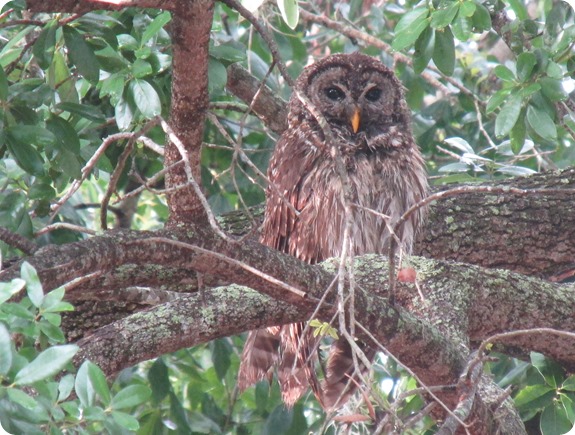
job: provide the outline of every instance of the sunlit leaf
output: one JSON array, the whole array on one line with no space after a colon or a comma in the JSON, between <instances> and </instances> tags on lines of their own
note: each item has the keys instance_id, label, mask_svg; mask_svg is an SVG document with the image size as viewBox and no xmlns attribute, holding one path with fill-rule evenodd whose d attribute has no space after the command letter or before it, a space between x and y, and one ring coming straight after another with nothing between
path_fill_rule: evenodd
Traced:
<instances>
[{"instance_id":1,"label":"sunlit leaf","mask_svg":"<svg viewBox=\"0 0 575 435\"><path fill-rule=\"evenodd\" d=\"M35 307L40 307L42 303L44 296L43 288L38 275L36 271L32 265L25 261L21 267L21 276L26 282L27 295Z\"/></svg>"},{"instance_id":2,"label":"sunlit leaf","mask_svg":"<svg viewBox=\"0 0 575 435\"><path fill-rule=\"evenodd\" d=\"M14 381L14 385L29 385L54 375L60 371L68 364L79 349L77 345L61 345L51 347L39 354L31 363L27 365L16 374Z\"/></svg>"},{"instance_id":3,"label":"sunlit leaf","mask_svg":"<svg viewBox=\"0 0 575 435\"><path fill-rule=\"evenodd\" d=\"M437 9L431 13L430 26L437 29L442 29L452 23L452 22L456 15L459 10L460 4L459 2L452 2L445 7Z\"/></svg>"},{"instance_id":4,"label":"sunlit leaf","mask_svg":"<svg viewBox=\"0 0 575 435\"><path fill-rule=\"evenodd\" d=\"M517 75L518 79L523 82L527 81L530 77L537 62L537 60L534 54L529 52L524 52L518 56L516 65Z\"/></svg>"},{"instance_id":5,"label":"sunlit leaf","mask_svg":"<svg viewBox=\"0 0 575 435\"><path fill-rule=\"evenodd\" d=\"M514 126L518 119L521 111L522 103L522 99L518 96L515 95L510 97L506 103L502 107L496 119L495 128L495 135L498 137L502 137L508 134Z\"/></svg>"},{"instance_id":6,"label":"sunlit leaf","mask_svg":"<svg viewBox=\"0 0 575 435\"><path fill-rule=\"evenodd\" d=\"M299 19L299 9L298 5L297 0L276 0L282 17L285 22L291 29L295 29L298 23Z\"/></svg>"},{"instance_id":7,"label":"sunlit leaf","mask_svg":"<svg viewBox=\"0 0 575 435\"><path fill-rule=\"evenodd\" d=\"M402 50L413 45L420 35L429 25L429 9L426 7L419 7L421 8L416 8L402 16L395 28L395 36L392 43L392 48L397 51Z\"/></svg>"},{"instance_id":8,"label":"sunlit leaf","mask_svg":"<svg viewBox=\"0 0 575 435\"><path fill-rule=\"evenodd\" d=\"M152 85L145 80L139 79L134 79L129 84L129 88L133 99L136 106L145 117L149 119L161 114L161 101L156 91Z\"/></svg>"},{"instance_id":9,"label":"sunlit leaf","mask_svg":"<svg viewBox=\"0 0 575 435\"><path fill-rule=\"evenodd\" d=\"M144 385L131 385L121 390L112 398L111 402L110 407L116 410L128 408L141 404L145 401L151 396L151 392L150 388Z\"/></svg>"},{"instance_id":10,"label":"sunlit leaf","mask_svg":"<svg viewBox=\"0 0 575 435\"><path fill-rule=\"evenodd\" d=\"M11 368L12 364L13 354L12 355L11 337L8 329L5 324L0 322L0 376L5 376Z\"/></svg>"},{"instance_id":11,"label":"sunlit leaf","mask_svg":"<svg viewBox=\"0 0 575 435\"><path fill-rule=\"evenodd\" d=\"M527 109L527 120L532 129L540 136L546 139L555 139L557 136L557 129L554 122L551 118L545 111L538 108L530 104Z\"/></svg>"},{"instance_id":12,"label":"sunlit leaf","mask_svg":"<svg viewBox=\"0 0 575 435\"><path fill-rule=\"evenodd\" d=\"M151 23L147 26L145 30L142 34L141 41L141 45L145 44L161 30L166 24L170 22L171 18L170 12L164 11L153 19Z\"/></svg>"},{"instance_id":13,"label":"sunlit leaf","mask_svg":"<svg viewBox=\"0 0 575 435\"><path fill-rule=\"evenodd\" d=\"M544 408L540 418L540 429L542 435L550 435L565 434L571 430L574 426L572 422L569 421L565 410L561 403L555 400L553 403Z\"/></svg>"}]
</instances>

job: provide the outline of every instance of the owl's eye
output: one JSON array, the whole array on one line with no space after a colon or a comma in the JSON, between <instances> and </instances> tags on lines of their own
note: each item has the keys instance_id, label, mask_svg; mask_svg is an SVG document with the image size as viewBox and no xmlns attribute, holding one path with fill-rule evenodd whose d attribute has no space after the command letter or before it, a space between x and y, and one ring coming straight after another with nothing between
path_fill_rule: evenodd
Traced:
<instances>
[{"instance_id":1,"label":"owl's eye","mask_svg":"<svg viewBox=\"0 0 575 435\"><path fill-rule=\"evenodd\" d=\"M378 88L371 88L365 95L365 97L368 101L373 102L377 101L381 96L382 92L382 90Z\"/></svg>"},{"instance_id":2,"label":"owl's eye","mask_svg":"<svg viewBox=\"0 0 575 435\"><path fill-rule=\"evenodd\" d=\"M325 90L325 93L328 98L334 101L338 101L342 100L346 97L345 96L344 92L340 89L336 87L330 87Z\"/></svg>"}]
</instances>

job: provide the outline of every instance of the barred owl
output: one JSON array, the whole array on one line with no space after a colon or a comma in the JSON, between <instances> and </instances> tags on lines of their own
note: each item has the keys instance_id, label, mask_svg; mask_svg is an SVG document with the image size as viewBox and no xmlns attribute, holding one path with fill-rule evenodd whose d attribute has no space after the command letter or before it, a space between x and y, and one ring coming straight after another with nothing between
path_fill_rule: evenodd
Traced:
<instances>
[{"instance_id":1,"label":"barred owl","mask_svg":"<svg viewBox=\"0 0 575 435\"><path fill-rule=\"evenodd\" d=\"M355 255L370 253L388 254L390 246L390 226L411 206L426 196L428 188L424 163L411 132L409 111L403 96L402 86L391 70L370 56L355 53L332 55L306 68L299 77L289 104L289 127L278 140L268 171L269 183L261 241L266 245L292 255L308 263L315 263L341 254L345 222L345 199L333 152L335 146L347 173L348 195L352 216L349 252ZM350 344L342 337L331 345L322 381L316 378L317 341L310 332L303 333L305 324L292 324L250 332L243 351L238 381L240 390L270 375L276 369L284 402L289 406L293 405L310 386L324 408L333 409L343 404L354 390L354 382L349 382L354 372ZM422 208L413 213L398 233L399 247L408 253L425 213ZM371 358L375 351L367 349Z\"/></svg>"}]
</instances>

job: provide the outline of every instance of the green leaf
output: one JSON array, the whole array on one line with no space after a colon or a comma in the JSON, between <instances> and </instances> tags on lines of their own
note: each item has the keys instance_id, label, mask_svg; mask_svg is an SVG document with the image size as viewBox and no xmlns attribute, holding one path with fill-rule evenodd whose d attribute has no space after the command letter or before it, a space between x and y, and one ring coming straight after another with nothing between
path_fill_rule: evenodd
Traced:
<instances>
[{"instance_id":1,"label":"green leaf","mask_svg":"<svg viewBox=\"0 0 575 435\"><path fill-rule=\"evenodd\" d=\"M551 405L544 408L540 418L540 427L542 435L550 435L565 434L572 429L573 425L569 420L565 411L561 403L557 401L553 401Z\"/></svg>"},{"instance_id":2,"label":"green leaf","mask_svg":"<svg viewBox=\"0 0 575 435\"><path fill-rule=\"evenodd\" d=\"M565 379L561 386L562 389L569 391L575 391L575 375L571 375L566 379Z\"/></svg>"},{"instance_id":3,"label":"green leaf","mask_svg":"<svg viewBox=\"0 0 575 435\"><path fill-rule=\"evenodd\" d=\"M161 101L156 91L152 85L146 81L141 79L134 79L129 84L129 89L134 102L136 106L140 111L144 117L150 119L161 114Z\"/></svg>"},{"instance_id":4,"label":"green leaf","mask_svg":"<svg viewBox=\"0 0 575 435\"><path fill-rule=\"evenodd\" d=\"M171 19L171 15L169 11L165 11L160 14L154 18L154 19L146 28L142 34L142 38L140 44L141 47L145 44L161 30Z\"/></svg>"},{"instance_id":5,"label":"green leaf","mask_svg":"<svg viewBox=\"0 0 575 435\"><path fill-rule=\"evenodd\" d=\"M229 64L246 60L246 50L241 50L233 46L225 44L210 47L210 56L218 60Z\"/></svg>"},{"instance_id":6,"label":"green leaf","mask_svg":"<svg viewBox=\"0 0 575 435\"><path fill-rule=\"evenodd\" d=\"M553 102L563 101L567 99L568 95L565 91L561 82L561 81L548 77L541 77L538 82L541 86L541 89L543 93L547 98Z\"/></svg>"},{"instance_id":7,"label":"green leaf","mask_svg":"<svg viewBox=\"0 0 575 435\"><path fill-rule=\"evenodd\" d=\"M231 363L230 356L231 350L229 345L226 341L222 339L218 339L213 342L213 346L212 357L214 368L219 379L222 380L225 376L229 368Z\"/></svg>"},{"instance_id":8,"label":"green leaf","mask_svg":"<svg viewBox=\"0 0 575 435\"><path fill-rule=\"evenodd\" d=\"M10 369L12 365L13 356L11 342L11 336L9 331L5 324L0 322L0 376L3 377L7 374Z\"/></svg>"},{"instance_id":9,"label":"green leaf","mask_svg":"<svg viewBox=\"0 0 575 435\"><path fill-rule=\"evenodd\" d=\"M508 134L517 122L521 111L522 103L522 98L514 94L503 106L497 116L495 124L495 135L498 137L502 137Z\"/></svg>"},{"instance_id":10,"label":"green leaf","mask_svg":"<svg viewBox=\"0 0 575 435\"><path fill-rule=\"evenodd\" d=\"M475 2L470 0L467 0L462 3L459 10L460 15L464 17L472 17L476 11L476 7L477 7Z\"/></svg>"},{"instance_id":11,"label":"green leaf","mask_svg":"<svg viewBox=\"0 0 575 435\"><path fill-rule=\"evenodd\" d=\"M30 188L28 192L28 198L32 200L39 199L45 199L49 200L56 197L56 192L52 186L43 182L36 180Z\"/></svg>"},{"instance_id":12,"label":"green leaf","mask_svg":"<svg viewBox=\"0 0 575 435\"><path fill-rule=\"evenodd\" d=\"M51 347L40 353L34 360L19 371L16 375L14 380L14 384L19 385L29 385L52 376L56 374L60 371L71 361L73 357L78 351L79 347L75 345L61 345Z\"/></svg>"},{"instance_id":13,"label":"green leaf","mask_svg":"<svg viewBox=\"0 0 575 435\"><path fill-rule=\"evenodd\" d=\"M293 417L293 409L289 409L282 405L278 405L271 413L266 420L262 431L262 435L274 435L286 433L291 425Z\"/></svg>"},{"instance_id":14,"label":"green leaf","mask_svg":"<svg viewBox=\"0 0 575 435\"><path fill-rule=\"evenodd\" d=\"M46 127L56 138L56 144L60 149L64 149L75 154L79 153L80 149L80 141L77 133L70 123L62 118L53 114L46 122Z\"/></svg>"},{"instance_id":15,"label":"green leaf","mask_svg":"<svg viewBox=\"0 0 575 435\"><path fill-rule=\"evenodd\" d=\"M74 387L75 377L71 374L67 374L61 378L58 384L58 402L61 402L67 399L70 395Z\"/></svg>"},{"instance_id":16,"label":"green leaf","mask_svg":"<svg viewBox=\"0 0 575 435\"><path fill-rule=\"evenodd\" d=\"M413 66L415 74L420 74L427 66L433 54L435 42L435 30L428 26L420 35L415 42L413 60Z\"/></svg>"},{"instance_id":17,"label":"green leaf","mask_svg":"<svg viewBox=\"0 0 575 435\"><path fill-rule=\"evenodd\" d=\"M548 385L554 388L558 388L559 385L561 385L565 375L564 369L558 364L551 359L544 356L544 355L537 352L531 352L530 357L531 363L543 377Z\"/></svg>"},{"instance_id":18,"label":"green leaf","mask_svg":"<svg viewBox=\"0 0 575 435\"><path fill-rule=\"evenodd\" d=\"M61 302L64 296L65 292L65 288L63 286L51 291L44 297L40 307L44 311L52 311L52 308Z\"/></svg>"},{"instance_id":19,"label":"green leaf","mask_svg":"<svg viewBox=\"0 0 575 435\"><path fill-rule=\"evenodd\" d=\"M570 422L575 423L575 395L572 393L560 393L559 395L561 404L565 411L566 415Z\"/></svg>"},{"instance_id":20,"label":"green leaf","mask_svg":"<svg viewBox=\"0 0 575 435\"><path fill-rule=\"evenodd\" d=\"M81 179L81 166L76 155L66 150L61 150L58 154L55 159L51 161L51 168L56 171L61 172L67 175L72 178L77 179Z\"/></svg>"},{"instance_id":21,"label":"green leaf","mask_svg":"<svg viewBox=\"0 0 575 435\"><path fill-rule=\"evenodd\" d=\"M431 13L431 17L430 26L437 29L442 29L452 23L452 22L456 15L459 10L460 4L459 2L453 2L446 7L436 10Z\"/></svg>"},{"instance_id":22,"label":"green leaf","mask_svg":"<svg viewBox=\"0 0 575 435\"><path fill-rule=\"evenodd\" d=\"M455 148L461 151L462 153L475 154L474 150L471 146L465 139L458 137L451 137L453 138L448 138L444 140L446 143Z\"/></svg>"},{"instance_id":23,"label":"green leaf","mask_svg":"<svg viewBox=\"0 0 575 435\"><path fill-rule=\"evenodd\" d=\"M429 25L429 9L426 7L420 7L404 14L395 27L395 36L392 43L392 48L397 51L399 51L411 46L417 40L420 35Z\"/></svg>"},{"instance_id":24,"label":"green leaf","mask_svg":"<svg viewBox=\"0 0 575 435\"><path fill-rule=\"evenodd\" d=\"M40 176L44 174L44 161L41 155L29 142L21 141L17 138L16 130L27 127L33 127L16 125L6 130L6 144L9 151L14 158L17 164L26 172L33 175Z\"/></svg>"},{"instance_id":25,"label":"green leaf","mask_svg":"<svg viewBox=\"0 0 575 435\"><path fill-rule=\"evenodd\" d=\"M497 77L504 81L513 82L516 80L514 73L508 68L503 65L498 65L494 68L494 72Z\"/></svg>"},{"instance_id":26,"label":"green leaf","mask_svg":"<svg viewBox=\"0 0 575 435\"><path fill-rule=\"evenodd\" d=\"M530 79L533 69L537 62L537 60L534 54L529 52L524 52L518 56L516 65L517 75L518 79L522 82L524 82Z\"/></svg>"},{"instance_id":27,"label":"green leaf","mask_svg":"<svg viewBox=\"0 0 575 435\"><path fill-rule=\"evenodd\" d=\"M227 81L227 71L224 65L220 62L210 57L209 59L208 70L209 75L208 90L210 97L223 91L226 85Z\"/></svg>"},{"instance_id":28,"label":"green leaf","mask_svg":"<svg viewBox=\"0 0 575 435\"><path fill-rule=\"evenodd\" d=\"M475 32L479 33L490 30L492 26L491 17L489 12L487 8L482 4L476 3L476 8L475 12L472 17L472 21Z\"/></svg>"},{"instance_id":29,"label":"green leaf","mask_svg":"<svg viewBox=\"0 0 575 435\"><path fill-rule=\"evenodd\" d=\"M51 64L54 55L56 40L56 31L58 27L58 20L50 20L39 34L33 47L32 52L40 68L47 70Z\"/></svg>"},{"instance_id":30,"label":"green leaf","mask_svg":"<svg viewBox=\"0 0 575 435\"><path fill-rule=\"evenodd\" d=\"M112 409L116 410L128 408L136 406L144 402L151 396L151 392L150 388L144 385L131 385L121 390L113 397L110 405Z\"/></svg>"},{"instance_id":31,"label":"green leaf","mask_svg":"<svg viewBox=\"0 0 575 435\"><path fill-rule=\"evenodd\" d=\"M63 102L56 105L56 109L62 110L70 113L98 123L104 122L106 119L104 115L95 107L83 104L79 104L71 102Z\"/></svg>"},{"instance_id":32,"label":"green leaf","mask_svg":"<svg viewBox=\"0 0 575 435\"><path fill-rule=\"evenodd\" d=\"M555 124L549 115L544 111L531 105L529 105L527 109L527 120L532 129L540 136L545 139L557 139L557 130Z\"/></svg>"},{"instance_id":33,"label":"green leaf","mask_svg":"<svg viewBox=\"0 0 575 435\"><path fill-rule=\"evenodd\" d=\"M111 400L111 396L107 380L104 374L100 368L96 365L88 361L88 377L93 387L96 394L98 394L105 406L109 406Z\"/></svg>"},{"instance_id":34,"label":"green leaf","mask_svg":"<svg viewBox=\"0 0 575 435\"><path fill-rule=\"evenodd\" d=\"M95 389L89 377L89 366L91 363L87 360L82 363L82 364L78 370L76 376L74 389L80 401L81 405L85 408L90 407L93 405L95 397Z\"/></svg>"},{"instance_id":35,"label":"green leaf","mask_svg":"<svg viewBox=\"0 0 575 435\"><path fill-rule=\"evenodd\" d=\"M101 87L100 90L100 97L109 96L110 98L110 103L115 106L120 100L123 94L124 90L124 76L121 74L113 74L106 79L100 82Z\"/></svg>"},{"instance_id":36,"label":"green leaf","mask_svg":"<svg viewBox=\"0 0 575 435\"><path fill-rule=\"evenodd\" d=\"M38 324L39 329L45 336L49 338L51 343L61 343L65 342L65 337L60 327L61 323L61 316L56 314L47 313L43 317Z\"/></svg>"},{"instance_id":37,"label":"green leaf","mask_svg":"<svg viewBox=\"0 0 575 435\"><path fill-rule=\"evenodd\" d=\"M140 427L137 419L130 415L119 411L112 411L111 415L114 420L117 424L130 431L137 431Z\"/></svg>"},{"instance_id":38,"label":"green leaf","mask_svg":"<svg viewBox=\"0 0 575 435\"><path fill-rule=\"evenodd\" d=\"M6 76L4 70L0 64L0 101L6 101L8 96L8 81Z\"/></svg>"},{"instance_id":39,"label":"green leaf","mask_svg":"<svg viewBox=\"0 0 575 435\"><path fill-rule=\"evenodd\" d=\"M280 10L281 15L285 23L293 30L297 26L299 19L299 9L298 5L297 0L277 0L277 3Z\"/></svg>"},{"instance_id":40,"label":"green leaf","mask_svg":"<svg viewBox=\"0 0 575 435\"><path fill-rule=\"evenodd\" d=\"M76 87L76 81L69 69L65 57L60 51L56 51L51 65L48 72L49 83L52 89L56 89L58 95L63 103L72 103L79 104L79 96Z\"/></svg>"},{"instance_id":41,"label":"green leaf","mask_svg":"<svg viewBox=\"0 0 575 435\"><path fill-rule=\"evenodd\" d=\"M499 107L507 98L513 89L511 88L504 88L494 93L487 103L486 108L486 113L489 114Z\"/></svg>"},{"instance_id":42,"label":"green leaf","mask_svg":"<svg viewBox=\"0 0 575 435\"><path fill-rule=\"evenodd\" d=\"M115 118L117 125L120 130L126 130L129 128L134 116L132 109L129 103L125 98L121 98L115 107Z\"/></svg>"},{"instance_id":43,"label":"green leaf","mask_svg":"<svg viewBox=\"0 0 575 435\"><path fill-rule=\"evenodd\" d=\"M466 41L470 39L472 31L472 23L471 18L463 16L459 13L456 17L454 21L452 22L451 27L454 37L460 41Z\"/></svg>"},{"instance_id":44,"label":"green leaf","mask_svg":"<svg viewBox=\"0 0 575 435\"><path fill-rule=\"evenodd\" d=\"M14 295L23 289L26 284L25 280L18 278L16 278L9 282L0 282L0 305L7 301Z\"/></svg>"},{"instance_id":45,"label":"green leaf","mask_svg":"<svg viewBox=\"0 0 575 435\"><path fill-rule=\"evenodd\" d=\"M435 64L442 73L448 76L453 74L455 66L455 50L453 33L449 27L445 27L442 31L435 31L435 45L433 55L432 57Z\"/></svg>"},{"instance_id":46,"label":"green leaf","mask_svg":"<svg viewBox=\"0 0 575 435\"><path fill-rule=\"evenodd\" d=\"M531 95L537 92L541 89L541 87L539 83L531 83L531 84L521 89L520 90L518 94L521 98L525 99Z\"/></svg>"},{"instance_id":47,"label":"green leaf","mask_svg":"<svg viewBox=\"0 0 575 435\"><path fill-rule=\"evenodd\" d=\"M37 401L32 397L23 391L19 389L15 388L8 388L7 391L8 396L11 401L20 405L27 409L31 410L37 407L38 405Z\"/></svg>"},{"instance_id":48,"label":"green leaf","mask_svg":"<svg viewBox=\"0 0 575 435\"><path fill-rule=\"evenodd\" d=\"M541 384L527 386L520 390L514 399L515 405L519 408L536 408L546 406L552 402L555 395L555 389L547 385Z\"/></svg>"},{"instance_id":49,"label":"green leaf","mask_svg":"<svg viewBox=\"0 0 575 435\"><path fill-rule=\"evenodd\" d=\"M522 149L525 142L526 136L525 111L521 109L520 115L518 119L509 134L510 138L511 148L512 152L516 155L519 155Z\"/></svg>"},{"instance_id":50,"label":"green leaf","mask_svg":"<svg viewBox=\"0 0 575 435\"><path fill-rule=\"evenodd\" d=\"M63 29L64 39L68 50L68 54L72 62L85 79L94 84L98 83L99 77L99 66L98 61L91 46L85 42L83 36L75 29L69 26L64 26Z\"/></svg>"},{"instance_id":51,"label":"green leaf","mask_svg":"<svg viewBox=\"0 0 575 435\"><path fill-rule=\"evenodd\" d=\"M142 78L146 76L150 75L154 72L153 71L152 67L149 62L146 61L141 59L136 59L136 60L132 65L132 73L135 78Z\"/></svg>"},{"instance_id":52,"label":"green leaf","mask_svg":"<svg viewBox=\"0 0 575 435\"><path fill-rule=\"evenodd\" d=\"M25 261L21 267L21 276L26 282L27 290L27 294L30 300L35 307L40 307L42 303L44 296L43 288L38 275L36 271L32 265Z\"/></svg>"},{"instance_id":53,"label":"green leaf","mask_svg":"<svg viewBox=\"0 0 575 435\"><path fill-rule=\"evenodd\" d=\"M170 391L171 385L168 375L168 368L161 357L155 361L148 372L148 380L152 389L152 397L155 404L159 403L168 393Z\"/></svg>"}]
</instances>

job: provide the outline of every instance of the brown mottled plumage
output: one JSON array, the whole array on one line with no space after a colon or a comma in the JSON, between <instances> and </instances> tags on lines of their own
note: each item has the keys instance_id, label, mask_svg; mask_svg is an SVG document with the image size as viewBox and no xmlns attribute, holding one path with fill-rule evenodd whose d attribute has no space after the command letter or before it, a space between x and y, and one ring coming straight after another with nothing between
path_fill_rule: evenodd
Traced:
<instances>
[{"instance_id":1,"label":"brown mottled plumage","mask_svg":"<svg viewBox=\"0 0 575 435\"><path fill-rule=\"evenodd\" d=\"M341 179L337 172L331 150L336 144L346 169L352 204L351 253L357 255L368 253L388 254L390 237L384 214L391 225L411 206L426 196L428 188L424 163L411 132L409 111L403 96L402 87L393 72L376 59L359 53L330 56L306 68L298 78L295 88L310 101L304 105L294 91L289 104L289 127L279 139L268 170L269 181L275 185L275 189L268 188L265 215L261 240L263 244L292 255L311 264L341 254L345 221L344 202ZM342 406L355 388L349 380L354 371L350 345L342 337L331 346L324 379L319 383L315 371L316 353L313 347L317 344L310 331L303 335L304 324L292 324L250 332L243 352L238 381L241 390L271 374L276 365L283 399L287 405L293 405L310 386L324 407L328 410ZM397 235L401 242L401 249L409 253L417 230L424 217L424 210L420 209L411 216ZM325 118L336 143L326 143L324 131L309 109L309 102ZM286 204L286 200L297 210L298 215ZM372 358L374 352L368 349L366 353Z\"/></svg>"}]
</instances>

